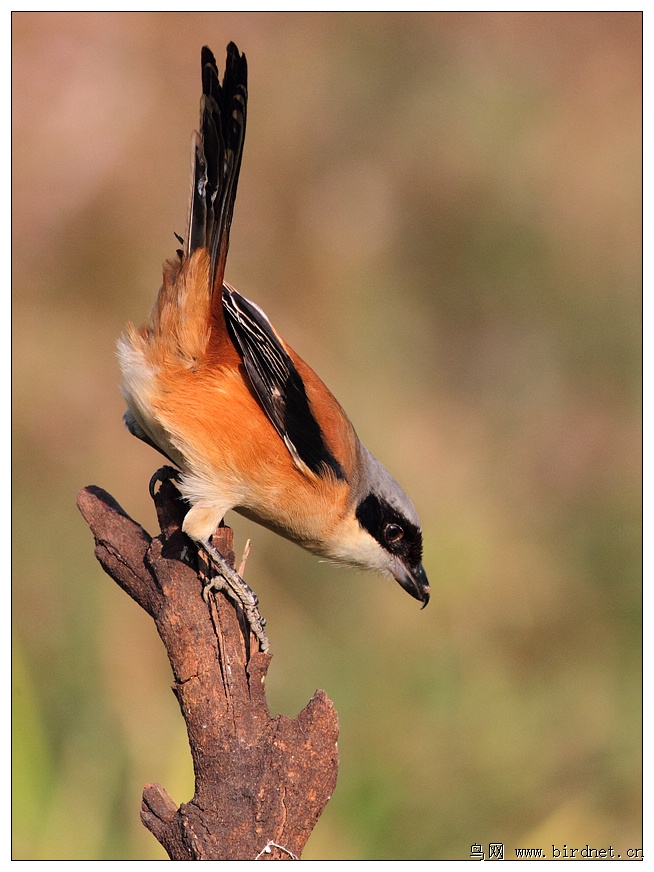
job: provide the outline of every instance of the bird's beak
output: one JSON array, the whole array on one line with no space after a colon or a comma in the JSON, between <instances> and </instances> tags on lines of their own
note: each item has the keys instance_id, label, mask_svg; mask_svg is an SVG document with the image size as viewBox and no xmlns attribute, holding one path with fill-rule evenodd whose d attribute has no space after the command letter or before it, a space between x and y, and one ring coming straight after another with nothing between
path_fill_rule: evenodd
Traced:
<instances>
[{"instance_id":1,"label":"bird's beak","mask_svg":"<svg viewBox=\"0 0 654 872\"><path fill-rule=\"evenodd\" d=\"M423 603L423 609L430 600L430 589L427 576L421 563L416 567L408 567L402 560L396 559L395 566L394 577L404 590L408 592L411 596Z\"/></svg>"}]
</instances>

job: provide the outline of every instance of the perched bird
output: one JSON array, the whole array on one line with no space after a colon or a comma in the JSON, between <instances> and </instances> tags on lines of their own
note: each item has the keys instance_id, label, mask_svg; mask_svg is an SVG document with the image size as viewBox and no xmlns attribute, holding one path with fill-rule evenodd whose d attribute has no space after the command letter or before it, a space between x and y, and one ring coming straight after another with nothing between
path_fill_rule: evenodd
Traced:
<instances>
[{"instance_id":1,"label":"perched bird","mask_svg":"<svg viewBox=\"0 0 654 872\"><path fill-rule=\"evenodd\" d=\"M175 260L165 262L162 283L149 325L136 329L131 323L117 345L127 411L123 417L130 432L159 451L179 468L178 487L190 506L182 528L206 553L220 576L207 587L224 588L242 604L264 651L268 646L255 596L208 540L231 508L327 560L390 575L414 598L427 605L430 590L422 562L422 533L417 513L408 497L380 462L361 443L345 412L317 375L277 333L262 310L223 281L246 124L247 58L230 42L222 84L213 53L205 46L201 52L202 87L199 133L193 133L190 201L186 236Z\"/></svg>"}]
</instances>

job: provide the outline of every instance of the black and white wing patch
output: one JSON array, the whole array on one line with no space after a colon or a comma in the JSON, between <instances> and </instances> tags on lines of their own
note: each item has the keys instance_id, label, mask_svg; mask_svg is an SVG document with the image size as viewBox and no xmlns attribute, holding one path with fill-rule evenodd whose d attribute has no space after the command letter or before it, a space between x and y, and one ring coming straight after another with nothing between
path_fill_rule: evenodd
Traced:
<instances>
[{"instance_id":1,"label":"black and white wing patch","mask_svg":"<svg viewBox=\"0 0 654 872\"><path fill-rule=\"evenodd\" d=\"M339 479L345 479L345 473L325 443L322 431L311 410L304 383L292 360L276 335L265 313L257 306L227 286L222 287L223 310L230 336L241 356L254 391L268 417L287 447L297 467L304 473L308 471L320 477L330 473Z\"/></svg>"}]
</instances>

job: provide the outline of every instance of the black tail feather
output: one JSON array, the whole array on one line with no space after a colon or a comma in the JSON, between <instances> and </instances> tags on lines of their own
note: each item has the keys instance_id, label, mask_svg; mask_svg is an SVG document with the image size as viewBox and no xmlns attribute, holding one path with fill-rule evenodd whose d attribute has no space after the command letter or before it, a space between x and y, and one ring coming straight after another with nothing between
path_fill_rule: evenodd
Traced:
<instances>
[{"instance_id":1,"label":"black tail feather","mask_svg":"<svg viewBox=\"0 0 654 872\"><path fill-rule=\"evenodd\" d=\"M235 44L231 42L227 48L226 70L221 85L214 55L208 47L203 47L201 56L203 93L201 103L200 132L193 135L192 186L189 211L186 254L189 255L198 248L207 247L210 251L210 286L213 292L222 288L232 218L245 136L247 96L247 62L244 54L240 54Z\"/></svg>"}]
</instances>

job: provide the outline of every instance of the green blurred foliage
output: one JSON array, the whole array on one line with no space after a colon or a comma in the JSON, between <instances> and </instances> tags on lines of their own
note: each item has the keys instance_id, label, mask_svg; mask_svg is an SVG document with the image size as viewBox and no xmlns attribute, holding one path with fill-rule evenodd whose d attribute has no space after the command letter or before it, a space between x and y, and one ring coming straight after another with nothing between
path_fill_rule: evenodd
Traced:
<instances>
[{"instance_id":1,"label":"green blurred foliage","mask_svg":"<svg viewBox=\"0 0 654 872\"><path fill-rule=\"evenodd\" d=\"M156 532L146 484L159 459L124 431L114 343L127 320L145 321L159 285L161 262L176 249L173 231L184 232L190 133L197 121L200 46L209 43L219 58L231 38L247 53L250 69L250 116L228 271L228 280L262 306L283 335L312 364L349 411L362 438L408 489L422 516L433 601L424 613L393 583L325 565L240 518L231 518L238 541L255 540L247 572L260 597L275 655L267 684L271 710L294 716L321 686L339 711L341 761L338 787L306 849L305 859L453 859L469 857L470 844L640 846L641 688L640 557L641 15L626 13L13 13L13 135L14 857L18 859L152 859L165 854L138 820L142 786L158 780L179 803L193 795L191 764L166 657L150 620L102 573L74 500L80 487L93 483L108 489L133 517Z\"/></svg>"}]
</instances>

